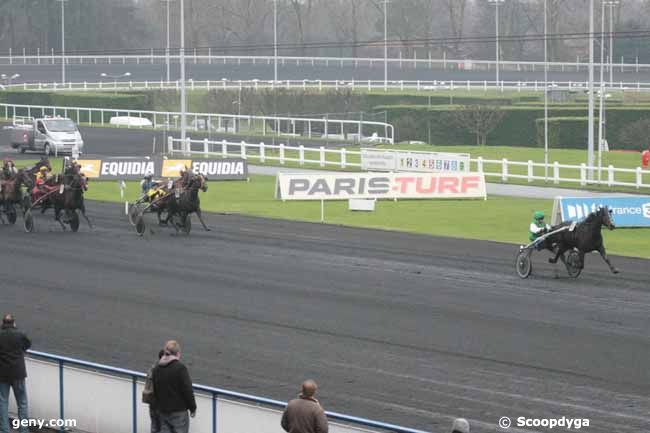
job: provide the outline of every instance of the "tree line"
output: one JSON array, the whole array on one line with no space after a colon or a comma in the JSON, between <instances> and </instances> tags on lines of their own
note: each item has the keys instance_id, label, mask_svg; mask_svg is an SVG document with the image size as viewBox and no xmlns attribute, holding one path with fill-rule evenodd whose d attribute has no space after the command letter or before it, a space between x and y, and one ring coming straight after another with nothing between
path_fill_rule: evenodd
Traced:
<instances>
[{"instance_id":1,"label":"tree line","mask_svg":"<svg viewBox=\"0 0 650 433\"><path fill-rule=\"evenodd\" d=\"M388 36L391 56L426 58L430 53L433 58L468 59L494 59L495 7L486 0L393 0L387 4ZM383 57L384 0L277 0L278 20L278 38L281 55ZM66 52L108 53L112 51L164 49L166 40L166 0L65 0ZM209 48L213 54L272 55L274 0L185 0L186 47L205 53ZM14 53L61 50L61 0L0 0L0 52L6 53L12 47ZM543 0L505 0L499 7L500 37L543 34ZM588 33L588 0L546 0L548 9L548 34ZM620 0L619 5L613 9L614 32L643 32L650 21L650 0ZM543 41L541 36L503 41L500 45L502 59L543 60ZM566 39L553 37L549 42L549 59L553 61L571 61L587 58L588 46L586 38ZM617 37L614 49L617 62L623 55L628 62L650 62L650 45L647 37ZM172 47L179 47L179 0L170 0L170 10ZM596 32L600 29L600 1L596 0Z\"/></svg>"}]
</instances>

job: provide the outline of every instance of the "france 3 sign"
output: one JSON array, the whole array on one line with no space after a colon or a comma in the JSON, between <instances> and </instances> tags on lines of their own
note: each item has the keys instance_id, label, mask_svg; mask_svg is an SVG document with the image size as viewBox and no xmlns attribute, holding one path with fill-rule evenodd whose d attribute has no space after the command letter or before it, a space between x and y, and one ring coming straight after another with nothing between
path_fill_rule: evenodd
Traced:
<instances>
[{"instance_id":1,"label":"france 3 sign","mask_svg":"<svg viewBox=\"0 0 650 433\"><path fill-rule=\"evenodd\" d=\"M276 198L283 200L345 200L353 198L378 199L412 199L477 198L486 199L486 184L483 174L473 173L338 173L325 174L319 173L311 174L279 173L276 180Z\"/></svg>"},{"instance_id":2,"label":"france 3 sign","mask_svg":"<svg viewBox=\"0 0 650 433\"><path fill-rule=\"evenodd\" d=\"M362 170L373 171L398 171L421 172L469 172L470 168L470 154L461 153L422 152L408 151L403 151L361 148L361 166Z\"/></svg>"},{"instance_id":3,"label":"france 3 sign","mask_svg":"<svg viewBox=\"0 0 650 433\"><path fill-rule=\"evenodd\" d=\"M180 176L180 171L189 168L196 174L201 174L212 180L244 180L248 178L248 169L246 160L237 158L225 159L186 159L116 158L105 158L103 159L92 159L78 160L82 172L89 178L101 180L127 180L140 179L150 174L156 177L173 178Z\"/></svg>"},{"instance_id":4,"label":"france 3 sign","mask_svg":"<svg viewBox=\"0 0 650 433\"><path fill-rule=\"evenodd\" d=\"M559 216L562 221L578 221L584 218L590 213L596 210L601 206L606 206L611 210L614 223L617 227L650 227L650 196L627 196L623 197L602 197L580 198L571 198L561 197L557 198L555 206L556 210L555 214Z\"/></svg>"}]
</instances>

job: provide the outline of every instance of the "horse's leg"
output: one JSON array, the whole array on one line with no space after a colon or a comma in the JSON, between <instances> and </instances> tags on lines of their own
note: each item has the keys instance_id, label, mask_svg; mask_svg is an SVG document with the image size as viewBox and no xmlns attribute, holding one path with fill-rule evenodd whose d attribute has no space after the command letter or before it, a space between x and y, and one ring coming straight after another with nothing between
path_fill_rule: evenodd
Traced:
<instances>
[{"instance_id":1,"label":"horse's leg","mask_svg":"<svg viewBox=\"0 0 650 433\"><path fill-rule=\"evenodd\" d=\"M85 205L82 201L80 208L79 208L81 212L82 215L91 229L95 228L94 227L94 226L87 215L86 214L85 209Z\"/></svg>"},{"instance_id":2,"label":"horse's leg","mask_svg":"<svg viewBox=\"0 0 650 433\"><path fill-rule=\"evenodd\" d=\"M195 212L200 222L205 230L206 231L210 231L212 230L208 227L207 226L202 218L202 214L200 209L196 209L196 211Z\"/></svg>"},{"instance_id":3,"label":"horse's leg","mask_svg":"<svg viewBox=\"0 0 650 433\"><path fill-rule=\"evenodd\" d=\"M549 258L549 263L553 264L557 263L558 258L562 257L562 261L564 262L564 254L568 249L567 247L562 244L559 244L555 252L555 256L551 258Z\"/></svg>"},{"instance_id":4,"label":"horse's leg","mask_svg":"<svg viewBox=\"0 0 650 433\"><path fill-rule=\"evenodd\" d=\"M598 249L598 251L600 255L607 264L609 267L611 272L615 274L619 273L619 270L615 267L613 266L608 257L605 250L604 245L601 245Z\"/></svg>"},{"instance_id":5,"label":"horse's leg","mask_svg":"<svg viewBox=\"0 0 650 433\"><path fill-rule=\"evenodd\" d=\"M55 217L56 221L58 221L64 231L66 231L66 227L62 220L61 219L61 212L62 208L55 207L54 213L55 211Z\"/></svg>"}]
</instances>

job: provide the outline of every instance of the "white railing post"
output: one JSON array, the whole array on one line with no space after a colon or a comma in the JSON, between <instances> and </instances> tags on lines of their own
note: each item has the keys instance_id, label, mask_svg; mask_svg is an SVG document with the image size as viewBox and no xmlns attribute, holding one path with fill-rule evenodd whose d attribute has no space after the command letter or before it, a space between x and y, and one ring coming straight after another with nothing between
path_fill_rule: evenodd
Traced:
<instances>
[{"instance_id":1,"label":"white railing post","mask_svg":"<svg viewBox=\"0 0 650 433\"><path fill-rule=\"evenodd\" d=\"M227 149L227 142L226 140L222 140L221 145L222 143L222 155L224 158L228 156Z\"/></svg>"},{"instance_id":2,"label":"white railing post","mask_svg":"<svg viewBox=\"0 0 650 433\"><path fill-rule=\"evenodd\" d=\"M528 170L526 171L528 171L527 176L528 174L528 181L530 184L533 180L533 162L532 160L528 160L528 167L527 165Z\"/></svg>"},{"instance_id":3,"label":"white railing post","mask_svg":"<svg viewBox=\"0 0 650 433\"><path fill-rule=\"evenodd\" d=\"M245 141L241 141L240 146L240 155L242 159L247 159L246 147L246 143Z\"/></svg>"},{"instance_id":4,"label":"white railing post","mask_svg":"<svg viewBox=\"0 0 650 433\"><path fill-rule=\"evenodd\" d=\"M507 182L508 180L508 160L504 158L502 160L502 181Z\"/></svg>"},{"instance_id":5,"label":"white railing post","mask_svg":"<svg viewBox=\"0 0 650 433\"><path fill-rule=\"evenodd\" d=\"M285 144L281 143L279 145L279 152L280 164L284 165L285 163L285 150L284 145Z\"/></svg>"},{"instance_id":6,"label":"white railing post","mask_svg":"<svg viewBox=\"0 0 650 433\"><path fill-rule=\"evenodd\" d=\"M585 186L587 177L586 174L587 170L586 169L586 165L585 163L581 163L580 166L580 182L581 186Z\"/></svg>"},{"instance_id":7,"label":"white railing post","mask_svg":"<svg viewBox=\"0 0 650 433\"><path fill-rule=\"evenodd\" d=\"M189 137L186 138L185 147L185 153L189 155L191 151L191 138Z\"/></svg>"},{"instance_id":8,"label":"white railing post","mask_svg":"<svg viewBox=\"0 0 650 433\"><path fill-rule=\"evenodd\" d=\"M560 178L559 163L556 161L554 161L553 166L553 183L555 184L559 184L560 180Z\"/></svg>"},{"instance_id":9,"label":"white railing post","mask_svg":"<svg viewBox=\"0 0 650 433\"><path fill-rule=\"evenodd\" d=\"M299 148L299 165L304 165L304 145L300 145Z\"/></svg>"},{"instance_id":10,"label":"white railing post","mask_svg":"<svg viewBox=\"0 0 650 433\"><path fill-rule=\"evenodd\" d=\"M204 138L203 144L204 146L204 155L208 155L209 151L209 142L208 138Z\"/></svg>"},{"instance_id":11,"label":"white railing post","mask_svg":"<svg viewBox=\"0 0 650 433\"><path fill-rule=\"evenodd\" d=\"M260 162L263 163L265 162L265 146L264 142L261 142L260 145L259 150Z\"/></svg>"},{"instance_id":12,"label":"white railing post","mask_svg":"<svg viewBox=\"0 0 650 433\"><path fill-rule=\"evenodd\" d=\"M608 166L608 185L609 187L613 186L614 180L614 168L611 164L609 165Z\"/></svg>"},{"instance_id":13,"label":"white railing post","mask_svg":"<svg viewBox=\"0 0 650 433\"><path fill-rule=\"evenodd\" d=\"M341 157L340 162L341 168L346 168L346 150L345 148L341 148L340 153Z\"/></svg>"},{"instance_id":14,"label":"white railing post","mask_svg":"<svg viewBox=\"0 0 650 433\"><path fill-rule=\"evenodd\" d=\"M172 154L174 150L173 147L173 140L174 140L172 136L169 136L167 140L167 152L170 154Z\"/></svg>"},{"instance_id":15,"label":"white railing post","mask_svg":"<svg viewBox=\"0 0 650 433\"><path fill-rule=\"evenodd\" d=\"M320 146L319 150L320 156L320 166L323 167L325 166L325 150L324 146Z\"/></svg>"},{"instance_id":16,"label":"white railing post","mask_svg":"<svg viewBox=\"0 0 650 433\"><path fill-rule=\"evenodd\" d=\"M481 174L484 173L484 162L483 158L479 156L477 159L477 172Z\"/></svg>"},{"instance_id":17,"label":"white railing post","mask_svg":"<svg viewBox=\"0 0 650 433\"><path fill-rule=\"evenodd\" d=\"M636 170L636 188L639 189L642 185L642 169L641 167L637 167Z\"/></svg>"}]
</instances>

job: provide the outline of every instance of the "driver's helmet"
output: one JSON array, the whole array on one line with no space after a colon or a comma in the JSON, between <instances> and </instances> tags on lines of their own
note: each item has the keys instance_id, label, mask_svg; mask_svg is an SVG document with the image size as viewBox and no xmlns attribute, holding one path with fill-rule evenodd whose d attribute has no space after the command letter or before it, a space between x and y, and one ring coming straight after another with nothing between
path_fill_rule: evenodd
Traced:
<instances>
[{"instance_id":1,"label":"driver's helmet","mask_svg":"<svg viewBox=\"0 0 650 433\"><path fill-rule=\"evenodd\" d=\"M42 173L46 173L48 170L49 169L45 166L41 166L43 167L40 167L39 171Z\"/></svg>"},{"instance_id":2,"label":"driver's helmet","mask_svg":"<svg viewBox=\"0 0 650 433\"><path fill-rule=\"evenodd\" d=\"M153 176L152 174L148 174L144 176L144 179L147 180L152 180Z\"/></svg>"},{"instance_id":3,"label":"driver's helmet","mask_svg":"<svg viewBox=\"0 0 650 433\"><path fill-rule=\"evenodd\" d=\"M13 164L13 160L11 158L7 157L6 156L3 160L3 162L4 166L8 166L12 164Z\"/></svg>"},{"instance_id":4,"label":"driver's helmet","mask_svg":"<svg viewBox=\"0 0 650 433\"><path fill-rule=\"evenodd\" d=\"M545 217L544 212L540 211L536 211L534 214L534 218L536 221L540 221L544 220Z\"/></svg>"}]
</instances>

